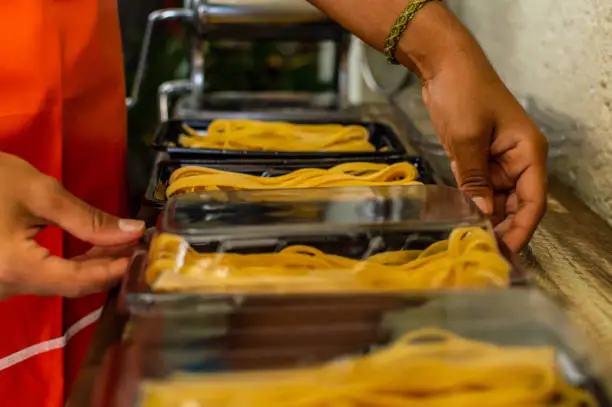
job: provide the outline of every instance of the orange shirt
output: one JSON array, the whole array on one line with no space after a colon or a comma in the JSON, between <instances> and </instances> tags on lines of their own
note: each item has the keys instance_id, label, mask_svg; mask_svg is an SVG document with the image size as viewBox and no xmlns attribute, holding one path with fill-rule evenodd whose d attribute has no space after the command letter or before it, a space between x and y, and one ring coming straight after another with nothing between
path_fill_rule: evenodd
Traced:
<instances>
[{"instance_id":1,"label":"orange shirt","mask_svg":"<svg viewBox=\"0 0 612 407\"><path fill-rule=\"evenodd\" d=\"M126 120L122 54L116 0L21 0L0 2L0 36L5 39L0 50L0 150L25 158L41 171L62 181L68 190L92 205L119 216L125 215L125 198ZM105 297L98 295L70 301L57 297L19 297L0 302L0 407L57 407L62 406L88 346ZM72 238L65 238L60 231L50 228L41 234L39 241L56 254L70 256L83 252L89 246Z\"/></svg>"}]
</instances>

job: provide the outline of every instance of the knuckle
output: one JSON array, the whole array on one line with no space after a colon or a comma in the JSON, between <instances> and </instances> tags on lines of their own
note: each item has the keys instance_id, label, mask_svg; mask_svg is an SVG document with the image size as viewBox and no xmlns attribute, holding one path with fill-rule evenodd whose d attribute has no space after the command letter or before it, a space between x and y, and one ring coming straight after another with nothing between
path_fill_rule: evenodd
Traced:
<instances>
[{"instance_id":1,"label":"knuckle","mask_svg":"<svg viewBox=\"0 0 612 407\"><path fill-rule=\"evenodd\" d=\"M63 192L63 187L57 179L46 175L40 177L36 182L32 183L31 195L32 199L31 202L37 210L43 210L47 209L51 210L57 208L61 205L61 196Z\"/></svg>"},{"instance_id":2,"label":"knuckle","mask_svg":"<svg viewBox=\"0 0 612 407\"><path fill-rule=\"evenodd\" d=\"M91 230L94 232L100 231L104 227L105 223L105 215L103 212L92 207L89 207L88 210L90 214L91 226Z\"/></svg>"},{"instance_id":3,"label":"knuckle","mask_svg":"<svg viewBox=\"0 0 612 407\"><path fill-rule=\"evenodd\" d=\"M486 134L488 132L485 132L482 125L478 123L464 123L463 125L453 130L452 134L450 135L450 139L452 143L456 145L463 146L478 145L482 143L484 139L483 134Z\"/></svg>"},{"instance_id":4,"label":"knuckle","mask_svg":"<svg viewBox=\"0 0 612 407\"><path fill-rule=\"evenodd\" d=\"M459 187L466 192L478 192L489 188L490 184L489 180L484 172L480 169L467 169L460 172Z\"/></svg>"},{"instance_id":5,"label":"knuckle","mask_svg":"<svg viewBox=\"0 0 612 407\"><path fill-rule=\"evenodd\" d=\"M9 284L14 283L14 276L10 272L7 267L2 266L1 268L0 266L0 285L5 285Z\"/></svg>"},{"instance_id":6,"label":"knuckle","mask_svg":"<svg viewBox=\"0 0 612 407\"><path fill-rule=\"evenodd\" d=\"M481 139L480 132L475 128L468 127L457 131L451 138L452 143L459 146L469 146L474 145L479 143Z\"/></svg>"},{"instance_id":7,"label":"knuckle","mask_svg":"<svg viewBox=\"0 0 612 407\"><path fill-rule=\"evenodd\" d=\"M102 281L106 271L104 266L99 265L94 266L89 266L85 268L79 267L81 268L78 272L78 278L75 279L74 283L68 287L65 296L71 298L77 298L85 296L95 292L103 291L105 287Z\"/></svg>"},{"instance_id":8,"label":"knuckle","mask_svg":"<svg viewBox=\"0 0 612 407\"><path fill-rule=\"evenodd\" d=\"M88 294L87 286L84 280L79 278L71 284L66 287L63 294L65 297L72 298L78 298Z\"/></svg>"},{"instance_id":9,"label":"knuckle","mask_svg":"<svg viewBox=\"0 0 612 407\"><path fill-rule=\"evenodd\" d=\"M81 297L85 295L85 293L84 289L80 286L71 286L65 289L64 296L68 298L77 298Z\"/></svg>"},{"instance_id":10,"label":"knuckle","mask_svg":"<svg viewBox=\"0 0 612 407\"><path fill-rule=\"evenodd\" d=\"M451 159L464 160L477 158L481 162L489 153L491 141L490 133L485 132L480 126L471 126L467 125L457 129L447 136L445 146L448 154Z\"/></svg>"},{"instance_id":11,"label":"knuckle","mask_svg":"<svg viewBox=\"0 0 612 407\"><path fill-rule=\"evenodd\" d=\"M489 186L489 182L487 178L484 173L480 170L473 169L475 170L466 170L462 172L462 177L460 183L462 187L480 187L485 188Z\"/></svg>"},{"instance_id":12,"label":"knuckle","mask_svg":"<svg viewBox=\"0 0 612 407\"><path fill-rule=\"evenodd\" d=\"M548 156L549 146L548 140L539 130L535 129L528 137L527 145L529 146L526 152L526 156L529 160L533 162L542 164L546 162Z\"/></svg>"},{"instance_id":13,"label":"knuckle","mask_svg":"<svg viewBox=\"0 0 612 407\"><path fill-rule=\"evenodd\" d=\"M7 253L0 253L0 284L12 284L16 282L17 278L14 272L10 266L12 260L8 258Z\"/></svg>"},{"instance_id":14,"label":"knuckle","mask_svg":"<svg viewBox=\"0 0 612 407\"><path fill-rule=\"evenodd\" d=\"M48 197L54 197L63 191L63 187L59 181L55 178L50 176L42 176L38 181L36 186L42 194Z\"/></svg>"},{"instance_id":15,"label":"knuckle","mask_svg":"<svg viewBox=\"0 0 612 407\"><path fill-rule=\"evenodd\" d=\"M79 263L74 263L74 277L69 281L64 281L62 286L61 295L68 298L77 298L83 295L83 274Z\"/></svg>"}]
</instances>

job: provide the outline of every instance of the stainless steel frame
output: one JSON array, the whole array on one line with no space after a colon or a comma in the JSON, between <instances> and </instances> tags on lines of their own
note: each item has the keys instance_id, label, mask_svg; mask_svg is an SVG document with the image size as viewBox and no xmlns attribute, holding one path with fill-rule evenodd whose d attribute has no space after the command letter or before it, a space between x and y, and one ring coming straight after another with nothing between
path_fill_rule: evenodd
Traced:
<instances>
[{"instance_id":1,"label":"stainless steel frame","mask_svg":"<svg viewBox=\"0 0 612 407\"><path fill-rule=\"evenodd\" d=\"M158 104L160 120L162 122L168 121L171 117L171 107L172 99L181 95L184 95L193 92L194 87L191 82L183 80L179 80L177 81L172 81L161 84L158 89Z\"/></svg>"},{"instance_id":2,"label":"stainless steel frame","mask_svg":"<svg viewBox=\"0 0 612 407\"><path fill-rule=\"evenodd\" d=\"M140 90L146 74L149 52L152 38L155 27L160 23L171 20L179 20L193 27L196 20L196 15L194 10L178 8L176 9L164 9L155 11L149 15L141 49L134 81L130 94L126 99L126 105L130 108L137 104L140 94Z\"/></svg>"}]
</instances>

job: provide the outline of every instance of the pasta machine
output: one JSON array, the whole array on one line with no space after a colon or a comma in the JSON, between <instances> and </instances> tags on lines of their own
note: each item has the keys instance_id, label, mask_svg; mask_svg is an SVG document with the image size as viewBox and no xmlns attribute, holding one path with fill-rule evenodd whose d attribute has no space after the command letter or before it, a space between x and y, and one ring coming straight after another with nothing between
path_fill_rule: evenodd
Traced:
<instances>
[{"instance_id":1,"label":"pasta machine","mask_svg":"<svg viewBox=\"0 0 612 407\"><path fill-rule=\"evenodd\" d=\"M163 83L158 89L160 118L165 121L172 117L197 119L230 118L240 118L280 120L319 119L350 120L357 114L347 107L347 58L351 35L305 0L185 0L182 8L157 10L149 15L147 26L132 91L127 101L128 107L135 104L146 73L149 52L154 29L159 25L172 20L181 22L189 34L189 78ZM214 41L285 41L333 44L333 77L331 81L331 91L322 92L240 91L207 91L205 64L206 57L205 44Z\"/></svg>"}]
</instances>

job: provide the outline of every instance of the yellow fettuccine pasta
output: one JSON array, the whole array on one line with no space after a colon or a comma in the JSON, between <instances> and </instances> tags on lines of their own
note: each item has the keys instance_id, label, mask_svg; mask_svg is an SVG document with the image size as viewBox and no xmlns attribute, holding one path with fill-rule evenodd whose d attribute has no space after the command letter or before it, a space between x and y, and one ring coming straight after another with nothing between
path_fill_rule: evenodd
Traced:
<instances>
[{"instance_id":1,"label":"yellow fettuccine pasta","mask_svg":"<svg viewBox=\"0 0 612 407\"><path fill-rule=\"evenodd\" d=\"M478 228L454 229L448 241L439 241L423 251L407 251L385 252L360 260L325 253L315 248L307 246L289 246L276 253L248 254L226 253L197 253L180 237L167 234L158 235L151 244L147 274L147 280L155 291L199 291L225 293L240 292L360 292L455 288L472 288L505 287L509 284L511 268L498 251L494 237L483 229Z\"/></svg>"},{"instance_id":2,"label":"yellow fettuccine pasta","mask_svg":"<svg viewBox=\"0 0 612 407\"><path fill-rule=\"evenodd\" d=\"M325 125L305 125L280 122L270 122L243 120L215 120L209 126L205 135L199 134L193 129L186 125L182 126L185 133L179 136L179 144L184 147L191 148L254 151L302 152L375 152L377 148L369 142L369 132L365 127L357 125L341 125L337 124Z\"/></svg>"},{"instance_id":3,"label":"yellow fettuccine pasta","mask_svg":"<svg viewBox=\"0 0 612 407\"><path fill-rule=\"evenodd\" d=\"M357 407L591 407L598 406L595 400L587 391L569 385L559 372L554 349L545 347L500 347L493 344L468 340L443 331L428 329L407 334L391 346L362 357L356 357L309 368L286 370L179 376L164 382L150 382L143 386L143 407L328 407L332 406Z\"/></svg>"},{"instance_id":4,"label":"yellow fettuccine pasta","mask_svg":"<svg viewBox=\"0 0 612 407\"><path fill-rule=\"evenodd\" d=\"M417 180L419 176L417 169L407 161L391 165L370 163L351 163L343 164L327 169L307 168L294 171L284 175L273 177L263 177L224 171L204 167L188 166L178 169L171 175L166 192L168 198L181 193L203 190L255 190L278 189L313 188L353 186L383 186L406 185L422 185Z\"/></svg>"}]
</instances>

